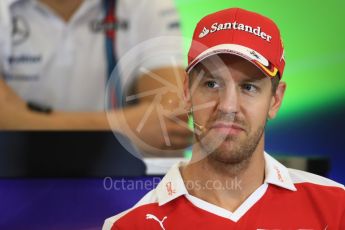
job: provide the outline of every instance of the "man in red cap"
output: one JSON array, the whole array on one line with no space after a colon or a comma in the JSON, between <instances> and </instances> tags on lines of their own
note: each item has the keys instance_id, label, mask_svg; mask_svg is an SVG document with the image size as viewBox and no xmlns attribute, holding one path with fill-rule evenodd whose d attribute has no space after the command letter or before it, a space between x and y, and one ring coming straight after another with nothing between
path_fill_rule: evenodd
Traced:
<instances>
[{"instance_id":1,"label":"man in red cap","mask_svg":"<svg viewBox=\"0 0 345 230\"><path fill-rule=\"evenodd\" d=\"M285 67L284 50L279 30L273 21L256 13L237 8L231 8L208 15L199 22L195 30L188 56L187 78L184 87L187 106L194 120L195 141L191 162L174 165L155 189L149 193L132 209L106 220L104 229L271 229L345 229L345 195L344 186L328 179L302 171L286 168L264 151L264 130L267 120L275 117L281 105L286 87L285 83L280 81Z\"/></svg>"}]
</instances>

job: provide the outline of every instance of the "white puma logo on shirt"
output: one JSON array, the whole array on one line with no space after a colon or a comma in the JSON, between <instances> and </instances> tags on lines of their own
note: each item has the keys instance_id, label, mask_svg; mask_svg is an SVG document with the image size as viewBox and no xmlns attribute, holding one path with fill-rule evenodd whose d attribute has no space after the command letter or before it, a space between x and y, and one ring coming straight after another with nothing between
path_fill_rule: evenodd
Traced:
<instances>
[{"instance_id":1,"label":"white puma logo on shirt","mask_svg":"<svg viewBox=\"0 0 345 230\"><path fill-rule=\"evenodd\" d=\"M146 214L146 219L152 219L158 222L163 230L165 230L164 226L163 225L164 220L168 218L167 217L166 215L161 221L155 216L151 214Z\"/></svg>"}]
</instances>

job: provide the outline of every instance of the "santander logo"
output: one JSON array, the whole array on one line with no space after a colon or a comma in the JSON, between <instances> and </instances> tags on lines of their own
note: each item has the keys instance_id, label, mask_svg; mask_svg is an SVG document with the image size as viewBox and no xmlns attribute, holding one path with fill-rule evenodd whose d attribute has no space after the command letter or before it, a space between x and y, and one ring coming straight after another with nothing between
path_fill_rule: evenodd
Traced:
<instances>
[{"instance_id":1,"label":"santander logo","mask_svg":"<svg viewBox=\"0 0 345 230\"><path fill-rule=\"evenodd\" d=\"M270 42L272 38L272 36L267 34L263 31L262 30L260 26L254 27L240 23L238 23L235 21L236 22L220 23L213 23L210 28L206 28L205 26L199 35L199 39L205 37L210 34L220 31L225 30L240 30L257 36L268 42Z\"/></svg>"},{"instance_id":2,"label":"santander logo","mask_svg":"<svg viewBox=\"0 0 345 230\"><path fill-rule=\"evenodd\" d=\"M202 32L199 34L199 38L202 38L209 34L210 31L205 27L204 27Z\"/></svg>"}]
</instances>

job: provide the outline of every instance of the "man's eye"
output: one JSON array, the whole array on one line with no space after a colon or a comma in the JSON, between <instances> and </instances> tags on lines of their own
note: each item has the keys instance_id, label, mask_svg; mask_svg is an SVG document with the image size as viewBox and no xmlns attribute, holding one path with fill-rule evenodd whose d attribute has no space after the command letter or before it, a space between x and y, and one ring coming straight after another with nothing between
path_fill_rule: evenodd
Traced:
<instances>
[{"instance_id":1,"label":"man's eye","mask_svg":"<svg viewBox=\"0 0 345 230\"><path fill-rule=\"evenodd\" d=\"M241 87L246 91L251 92L256 92L257 91L257 87L255 85L251 84L245 84Z\"/></svg>"},{"instance_id":2,"label":"man's eye","mask_svg":"<svg viewBox=\"0 0 345 230\"><path fill-rule=\"evenodd\" d=\"M220 86L216 83L218 82L212 81L207 81L206 83L205 81L205 86L209 88L216 88Z\"/></svg>"}]
</instances>

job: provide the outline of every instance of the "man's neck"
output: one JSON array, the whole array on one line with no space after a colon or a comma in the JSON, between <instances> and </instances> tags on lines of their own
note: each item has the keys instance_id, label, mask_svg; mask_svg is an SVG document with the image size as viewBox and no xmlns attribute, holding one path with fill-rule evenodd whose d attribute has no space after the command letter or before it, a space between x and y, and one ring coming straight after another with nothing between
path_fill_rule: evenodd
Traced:
<instances>
[{"instance_id":1,"label":"man's neck","mask_svg":"<svg viewBox=\"0 0 345 230\"><path fill-rule=\"evenodd\" d=\"M228 210L232 212L236 210L256 189L262 185L264 180L265 166L263 144L263 138L262 138L251 158L245 164L247 165L230 165L225 163L217 162L209 158L206 158L197 162L189 164L180 170L184 181L188 185L187 188L189 193L194 196Z\"/></svg>"},{"instance_id":2,"label":"man's neck","mask_svg":"<svg viewBox=\"0 0 345 230\"><path fill-rule=\"evenodd\" d=\"M72 17L81 5L82 4L84 0L38 0L41 2L46 5L50 8L60 17L65 21L68 22Z\"/></svg>"}]
</instances>

